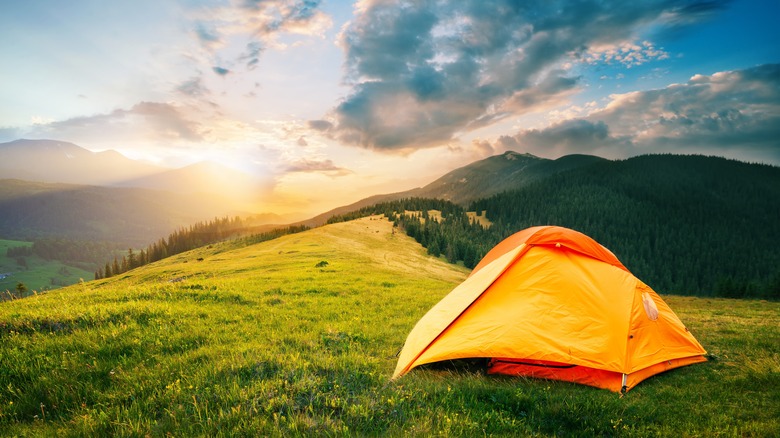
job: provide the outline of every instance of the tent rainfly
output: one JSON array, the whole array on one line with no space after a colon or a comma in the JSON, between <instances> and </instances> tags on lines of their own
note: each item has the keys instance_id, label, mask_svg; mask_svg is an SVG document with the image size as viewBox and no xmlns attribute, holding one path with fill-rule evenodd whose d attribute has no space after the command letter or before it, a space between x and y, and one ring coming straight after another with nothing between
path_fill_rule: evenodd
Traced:
<instances>
[{"instance_id":1,"label":"tent rainfly","mask_svg":"<svg viewBox=\"0 0 780 438\"><path fill-rule=\"evenodd\" d=\"M419 365L456 359L488 358L488 373L526 376L569 381L620 392L629 390L648 377L674 368L705 361L706 352L659 295L629 272L612 252L582 233L558 226L541 226L526 229L507 238L486 254L467 279L453 290L423 316L410 333L401 351L393 379L398 378Z\"/></svg>"}]
</instances>

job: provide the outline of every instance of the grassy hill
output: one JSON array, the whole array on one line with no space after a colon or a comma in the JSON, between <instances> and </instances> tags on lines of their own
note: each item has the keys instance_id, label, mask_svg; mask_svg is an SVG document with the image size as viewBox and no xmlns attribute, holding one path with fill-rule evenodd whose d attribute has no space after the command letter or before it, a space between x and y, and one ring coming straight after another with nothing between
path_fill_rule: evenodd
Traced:
<instances>
[{"instance_id":1,"label":"grassy hill","mask_svg":"<svg viewBox=\"0 0 780 438\"><path fill-rule=\"evenodd\" d=\"M26 299L0 303L0 435L42 436L148 436L412 435L723 436L769 436L780 429L780 303L674 297L664 297L699 340L718 359L666 373L647 380L622 398L611 392L568 383L481 375L466 371L416 370L396 382L388 381L396 362L394 355L417 320L468 274L464 269L427 256L424 249L381 218L368 218L336 224L250 246L230 241L184 253L113 278L76 285Z\"/></svg>"},{"instance_id":2,"label":"grassy hill","mask_svg":"<svg viewBox=\"0 0 780 438\"><path fill-rule=\"evenodd\" d=\"M77 283L80 279L89 280L93 279L94 273L66 265L59 261L53 260L46 260L36 256L14 257L6 257L8 247L14 248L22 246L32 246L31 242L0 240L0 300L8 298L6 291L15 291L16 285L20 282L26 286L29 292L53 289L66 285Z\"/></svg>"}]
</instances>

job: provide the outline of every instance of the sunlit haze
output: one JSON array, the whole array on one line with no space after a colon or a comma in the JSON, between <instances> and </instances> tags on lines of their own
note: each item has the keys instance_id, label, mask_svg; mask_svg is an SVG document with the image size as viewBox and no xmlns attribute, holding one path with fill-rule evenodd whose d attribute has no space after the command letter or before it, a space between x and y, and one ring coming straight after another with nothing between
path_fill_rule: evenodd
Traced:
<instances>
[{"instance_id":1,"label":"sunlit haze","mask_svg":"<svg viewBox=\"0 0 780 438\"><path fill-rule=\"evenodd\" d=\"M92 151L116 150L127 157L173 168L211 160L246 173L263 182L257 212L316 214L373 195L419 187L460 166L510 149L552 159L575 152L619 159L646 153L690 153L722 156L753 162L780 164L780 7L778 0L601 2L505 1L338 1L300 0L168 1L24 0L0 4L0 143L23 138L68 141Z\"/></svg>"}]
</instances>

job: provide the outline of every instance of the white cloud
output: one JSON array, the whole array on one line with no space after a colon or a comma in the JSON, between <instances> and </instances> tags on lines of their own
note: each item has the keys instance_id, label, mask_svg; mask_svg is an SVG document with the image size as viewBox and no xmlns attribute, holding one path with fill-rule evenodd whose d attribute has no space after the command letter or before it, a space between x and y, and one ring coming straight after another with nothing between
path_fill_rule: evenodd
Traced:
<instances>
[{"instance_id":1,"label":"white cloud","mask_svg":"<svg viewBox=\"0 0 780 438\"><path fill-rule=\"evenodd\" d=\"M600 63L611 64L621 64L628 68L634 67L652 61L664 60L669 58L669 53L660 48L656 48L652 42L644 41L640 43L628 42L595 46L589 49L583 56L583 61L590 64L596 64Z\"/></svg>"},{"instance_id":2,"label":"white cloud","mask_svg":"<svg viewBox=\"0 0 780 438\"><path fill-rule=\"evenodd\" d=\"M615 158L647 153L668 152L714 154L736 158L780 164L780 64L769 64L744 70L695 75L686 84L673 84L661 89L612 95L609 102L604 108L583 110L583 115L576 118L565 118L543 129L523 130L510 137L502 138L497 141L498 148L516 148L545 156L575 153L592 153ZM560 113L565 116L576 113Z\"/></svg>"},{"instance_id":3,"label":"white cloud","mask_svg":"<svg viewBox=\"0 0 780 438\"><path fill-rule=\"evenodd\" d=\"M211 57L212 65L225 64L231 66L241 64L250 70L255 68L263 51L267 49L284 50L292 46L296 46L300 41L287 42L283 36L316 37L323 38L326 32L332 25L332 18L320 9L320 0L233 0L230 4L222 6L207 7L192 15L194 35Z\"/></svg>"}]
</instances>

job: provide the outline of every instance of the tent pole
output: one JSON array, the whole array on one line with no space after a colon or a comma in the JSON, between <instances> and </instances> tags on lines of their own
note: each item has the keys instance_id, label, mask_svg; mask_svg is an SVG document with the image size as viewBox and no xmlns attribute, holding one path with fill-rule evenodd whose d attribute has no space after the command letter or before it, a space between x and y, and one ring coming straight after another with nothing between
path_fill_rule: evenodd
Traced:
<instances>
[{"instance_id":1,"label":"tent pole","mask_svg":"<svg viewBox=\"0 0 780 438\"><path fill-rule=\"evenodd\" d=\"M627 374L623 373L622 376L622 383L621 392L624 393L627 391Z\"/></svg>"}]
</instances>

